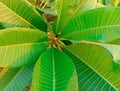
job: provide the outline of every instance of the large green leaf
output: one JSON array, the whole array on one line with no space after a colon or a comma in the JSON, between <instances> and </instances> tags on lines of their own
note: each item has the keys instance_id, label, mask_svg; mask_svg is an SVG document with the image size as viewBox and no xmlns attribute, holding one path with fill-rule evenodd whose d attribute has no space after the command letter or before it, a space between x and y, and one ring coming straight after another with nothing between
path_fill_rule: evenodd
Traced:
<instances>
[{"instance_id":1,"label":"large green leaf","mask_svg":"<svg viewBox=\"0 0 120 91\"><path fill-rule=\"evenodd\" d=\"M109 51L109 52L112 57L114 62L118 64L120 64L120 45L117 45L113 43L116 41L109 43L111 44L107 43L108 44L94 42L84 41L80 43L84 43L93 45L102 47ZM120 42L118 41L117 41L115 42Z\"/></svg>"},{"instance_id":2,"label":"large green leaf","mask_svg":"<svg viewBox=\"0 0 120 91\"><path fill-rule=\"evenodd\" d=\"M82 43L74 44L70 46L67 47L67 50L73 54L71 55L74 55L79 59L80 63L78 63L78 65L83 64L84 64L83 66L81 65L81 67L79 66L81 69L77 68L78 71L77 71L80 76L79 77L79 83L82 88L86 91L109 91L119 91L120 89L120 78L119 80L120 74L120 64L118 64L113 61L113 57L111 53L109 52L107 48L103 47L102 46L102 45L91 43L84 43L84 42ZM117 51L116 46L112 46L111 49L113 47L114 51L118 52L119 52L119 48L118 51ZM81 73L80 70L82 70L82 67L83 67L83 71ZM78 67L77 64L75 65ZM106 46L108 46L107 44ZM83 78L82 80L82 76Z\"/></svg>"},{"instance_id":3,"label":"large green leaf","mask_svg":"<svg viewBox=\"0 0 120 91\"><path fill-rule=\"evenodd\" d=\"M73 61L75 65L77 72L78 77L78 81L80 89L80 91L108 91L109 88L109 91L117 91L113 88L115 87L112 87L108 82L107 84L105 79L104 79L87 65L80 59L79 59L71 53L69 51L65 51L71 58ZM104 84L106 84L105 86L104 88Z\"/></svg>"},{"instance_id":4,"label":"large green leaf","mask_svg":"<svg viewBox=\"0 0 120 91\"><path fill-rule=\"evenodd\" d=\"M34 66L32 65L30 65L30 66L22 68L4 68L2 72L0 72L0 91L24 91L25 89L28 85L32 79L32 75Z\"/></svg>"},{"instance_id":5,"label":"large green leaf","mask_svg":"<svg viewBox=\"0 0 120 91\"><path fill-rule=\"evenodd\" d=\"M65 39L76 40L92 40L96 41L96 40L104 42L109 41L111 41L115 39L120 38L120 16L119 11L120 13L120 8L100 8L92 10L91 10L84 13L80 15L78 15L71 19L66 25L61 34L61 36L65 38Z\"/></svg>"},{"instance_id":6,"label":"large green leaf","mask_svg":"<svg viewBox=\"0 0 120 91\"><path fill-rule=\"evenodd\" d=\"M47 31L47 27L46 23L45 23L40 15L36 12L34 7L33 7L28 3L24 0L0 0L0 22L4 23L2 25L5 27L28 27L37 28L44 31Z\"/></svg>"},{"instance_id":7,"label":"large green leaf","mask_svg":"<svg viewBox=\"0 0 120 91\"><path fill-rule=\"evenodd\" d=\"M78 91L78 87L77 84L78 86L77 82L78 84L77 78L76 71L71 59L64 53L63 53L56 49L52 48L50 49L49 49L43 53L36 64L33 77L32 86L31 91L46 91L44 90L53 91Z\"/></svg>"},{"instance_id":8,"label":"large green leaf","mask_svg":"<svg viewBox=\"0 0 120 91\"><path fill-rule=\"evenodd\" d=\"M8 66L12 67L16 67L16 66L18 67L34 63L39 57L41 52L46 49L48 45L47 44L46 42L43 42L47 40L47 36L46 33L43 32L38 30L22 28L11 28L9 29L5 29L0 31L0 59L1 57L0 63L0 67L8 67Z\"/></svg>"},{"instance_id":9,"label":"large green leaf","mask_svg":"<svg viewBox=\"0 0 120 91\"><path fill-rule=\"evenodd\" d=\"M53 29L55 33L60 33L66 23L71 16L72 14L73 16L73 12L72 12L74 5L74 0L55 0L55 5L56 9L55 10L57 14L58 18L57 16L57 19L54 24Z\"/></svg>"},{"instance_id":10,"label":"large green leaf","mask_svg":"<svg viewBox=\"0 0 120 91\"><path fill-rule=\"evenodd\" d=\"M9 28L1 30L0 31L0 46L4 46L11 45L19 44L32 43L46 42L48 39L47 34L44 32L40 31L37 29L22 28Z\"/></svg>"},{"instance_id":11,"label":"large green leaf","mask_svg":"<svg viewBox=\"0 0 120 91\"><path fill-rule=\"evenodd\" d=\"M73 0L56 0L56 11L58 16L56 21L54 23L53 27L53 31L56 33L60 33L68 21L72 16L76 14L81 13L90 9L95 8L95 4L97 3L97 0L75 0L77 1Z\"/></svg>"}]
</instances>

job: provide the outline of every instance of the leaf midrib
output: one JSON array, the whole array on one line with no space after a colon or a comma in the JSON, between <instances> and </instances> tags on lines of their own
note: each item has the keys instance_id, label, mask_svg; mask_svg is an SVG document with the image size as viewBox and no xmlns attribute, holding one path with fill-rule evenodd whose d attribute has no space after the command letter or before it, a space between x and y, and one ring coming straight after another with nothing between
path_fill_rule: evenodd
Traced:
<instances>
[{"instance_id":1,"label":"leaf midrib","mask_svg":"<svg viewBox=\"0 0 120 91\"><path fill-rule=\"evenodd\" d=\"M17 46L23 46L34 45L43 44L47 44L47 42L40 42L36 43L27 43L17 44L13 44L9 45L11 44L7 45L0 46L0 48L6 47Z\"/></svg>"},{"instance_id":2,"label":"leaf midrib","mask_svg":"<svg viewBox=\"0 0 120 91\"><path fill-rule=\"evenodd\" d=\"M75 7L73 11L74 11L73 14L77 13L77 12L81 6L82 6L85 1L86 0L83 0L81 3L79 2L78 6Z\"/></svg>"},{"instance_id":3,"label":"leaf midrib","mask_svg":"<svg viewBox=\"0 0 120 91\"><path fill-rule=\"evenodd\" d=\"M55 88L56 81L55 78L55 64L54 60L55 62L54 54L55 54L53 50L53 91L57 90Z\"/></svg>"},{"instance_id":4,"label":"leaf midrib","mask_svg":"<svg viewBox=\"0 0 120 91\"><path fill-rule=\"evenodd\" d=\"M94 42L88 41L81 41L80 43L90 44L99 46L100 47L105 48L105 50L107 50L109 52L113 59L114 60L115 60L114 57L115 56L111 51L109 48L109 47L113 47L115 50L116 46L119 50L120 46L120 45L111 44L105 43ZM117 55L117 54L116 53L116 55ZM119 59L119 58L118 57L118 59ZM115 62L116 61L114 61L114 62Z\"/></svg>"},{"instance_id":5,"label":"leaf midrib","mask_svg":"<svg viewBox=\"0 0 120 91\"><path fill-rule=\"evenodd\" d=\"M9 84L10 84L12 80L15 80L13 79L17 76L18 72L19 74L20 72L23 68L19 69L19 70L14 76L8 83L8 85L7 83L4 89L5 90ZM9 71L9 70L8 69L8 71Z\"/></svg>"},{"instance_id":6,"label":"leaf midrib","mask_svg":"<svg viewBox=\"0 0 120 91\"><path fill-rule=\"evenodd\" d=\"M11 9L4 4L5 3L0 2L0 4L2 4L5 8L6 6L6 10L7 9L12 13L18 17L23 21L29 25L36 29L37 28L25 19L23 19L20 15L16 13Z\"/></svg>"},{"instance_id":7,"label":"leaf midrib","mask_svg":"<svg viewBox=\"0 0 120 91\"><path fill-rule=\"evenodd\" d=\"M109 28L116 27L120 27L120 25L109 25L107 26L103 26L90 28L82 29L73 31L73 32L66 34L65 33L62 37L66 36L64 37L69 36L73 33L79 33L85 31L86 31L86 32L95 30L103 28Z\"/></svg>"},{"instance_id":8,"label":"leaf midrib","mask_svg":"<svg viewBox=\"0 0 120 91\"><path fill-rule=\"evenodd\" d=\"M0 79L4 76L9 69L7 68L3 68L3 69L0 73Z\"/></svg>"},{"instance_id":9,"label":"leaf midrib","mask_svg":"<svg viewBox=\"0 0 120 91\"><path fill-rule=\"evenodd\" d=\"M94 68L90 66L87 62L83 61L82 57L80 60L84 63L97 74L109 84L117 91L117 88L112 84L105 78L99 73L95 70L94 69ZM79 59L79 57L73 53L73 52L66 48L65 49L71 53L76 57Z\"/></svg>"},{"instance_id":10,"label":"leaf midrib","mask_svg":"<svg viewBox=\"0 0 120 91\"><path fill-rule=\"evenodd\" d=\"M58 29L59 24L61 15L62 10L63 6L63 0L61 0L62 4L61 5L59 14L56 27L56 32L58 33L59 32Z\"/></svg>"},{"instance_id":11,"label":"leaf midrib","mask_svg":"<svg viewBox=\"0 0 120 91\"><path fill-rule=\"evenodd\" d=\"M100 46L104 46L102 45L107 46L116 46L120 47L120 45L112 44L104 43L98 42L86 41L81 41L78 43L83 43L96 45Z\"/></svg>"}]
</instances>

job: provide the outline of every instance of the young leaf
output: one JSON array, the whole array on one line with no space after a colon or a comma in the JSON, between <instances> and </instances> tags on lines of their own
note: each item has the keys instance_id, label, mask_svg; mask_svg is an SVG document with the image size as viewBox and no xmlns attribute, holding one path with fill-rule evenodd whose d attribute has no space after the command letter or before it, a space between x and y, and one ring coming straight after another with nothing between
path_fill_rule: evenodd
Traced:
<instances>
[{"instance_id":1,"label":"young leaf","mask_svg":"<svg viewBox=\"0 0 120 91\"><path fill-rule=\"evenodd\" d=\"M78 91L77 82L77 78L76 71L71 59L64 53L63 53L56 49L52 48L50 49L49 49L42 54L35 66L33 77L32 86L31 91L35 91L39 90L40 91L44 90L53 91Z\"/></svg>"},{"instance_id":2,"label":"young leaf","mask_svg":"<svg viewBox=\"0 0 120 91\"><path fill-rule=\"evenodd\" d=\"M2 72L0 72L0 91L17 91L15 90L20 91L24 91L26 87L27 87L30 82L32 78L33 68L35 66L31 65L30 66L21 68L4 68Z\"/></svg>"},{"instance_id":3,"label":"young leaf","mask_svg":"<svg viewBox=\"0 0 120 91\"><path fill-rule=\"evenodd\" d=\"M20 26L24 27L28 27L37 28L44 31L47 31L47 25L43 20L41 16L36 12L35 8L24 0L0 0L0 22L2 22L5 28L6 27L20 27L18 26L22 27ZM10 24L12 26L6 26Z\"/></svg>"}]
</instances>

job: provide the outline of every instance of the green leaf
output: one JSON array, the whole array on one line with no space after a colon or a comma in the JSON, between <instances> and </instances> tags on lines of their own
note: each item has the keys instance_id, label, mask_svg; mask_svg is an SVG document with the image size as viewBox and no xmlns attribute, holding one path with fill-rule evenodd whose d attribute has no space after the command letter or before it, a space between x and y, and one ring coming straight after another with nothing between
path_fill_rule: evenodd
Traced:
<instances>
[{"instance_id":1,"label":"green leaf","mask_svg":"<svg viewBox=\"0 0 120 91\"><path fill-rule=\"evenodd\" d=\"M43 10L45 14L49 14L55 16L56 16L55 11L51 8L47 8L43 9Z\"/></svg>"},{"instance_id":2,"label":"green leaf","mask_svg":"<svg viewBox=\"0 0 120 91\"><path fill-rule=\"evenodd\" d=\"M73 12L75 14L81 13L86 11L90 9L94 9L97 2L97 0L76 0L76 4L74 9Z\"/></svg>"},{"instance_id":3,"label":"green leaf","mask_svg":"<svg viewBox=\"0 0 120 91\"><path fill-rule=\"evenodd\" d=\"M118 39L108 42L110 44L120 45L120 39Z\"/></svg>"},{"instance_id":4,"label":"green leaf","mask_svg":"<svg viewBox=\"0 0 120 91\"><path fill-rule=\"evenodd\" d=\"M42 51L46 49L48 45L48 44L43 41L46 41L47 40L47 36L46 33L43 32L38 30L23 28L11 28L9 29L5 29L0 31L0 58L2 58L2 60L0 60L0 67L17 67L15 66L19 67L34 63L36 62L36 61L39 57Z\"/></svg>"},{"instance_id":5,"label":"green leaf","mask_svg":"<svg viewBox=\"0 0 120 91\"><path fill-rule=\"evenodd\" d=\"M114 42L110 43L112 44L106 43L108 44L94 42L84 41L80 43L83 43L88 44L96 46L99 46L105 48L105 50L108 50L113 59L113 60L115 63L120 64L120 54L119 56L120 52L120 45L117 45L113 44ZM118 40L117 42L119 42Z\"/></svg>"},{"instance_id":6,"label":"green leaf","mask_svg":"<svg viewBox=\"0 0 120 91\"><path fill-rule=\"evenodd\" d=\"M45 42L48 41L48 38L46 33L38 30L39 29L35 29L23 28L9 28L1 30L0 31L0 45L3 46L17 44L33 43Z\"/></svg>"},{"instance_id":7,"label":"green leaf","mask_svg":"<svg viewBox=\"0 0 120 91\"><path fill-rule=\"evenodd\" d=\"M97 0L76 0L76 2L73 0L68 0L70 1L64 0L56 0L55 4L56 2L56 9L55 9L58 16L56 21L54 22L53 29L54 33L60 33L63 29L66 24L71 17L76 14L81 13L90 9L96 8L95 7L95 6L97 2Z\"/></svg>"},{"instance_id":8,"label":"green leaf","mask_svg":"<svg viewBox=\"0 0 120 91\"><path fill-rule=\"evenodd\" d=\"M87 65L79 58L79 59L71 53L70 52L65 50L66 53L70 56L73 61L77 71L78 80L79 86L80 91L108 91L109 88L109 91L116 91L110 84L106 83L106 79L105 81L101 76L98 75L100 74L98 74Z\"/></svg>"},{"instance_id":9,"label":"green leaf","mask_svg":"<svg viewBox=\"0 0 120 91\"><path fill-rule=\"evenodd\" d=\"M47 31L47 26L45 22L44 22L42 18L37 12L34 7L24 0L0 0L0 22L2 22L5 28L6 27L26 27L37 28L44 31Z\"/></svg>"},{"instance_id":10,"label":"green leaf","mask_svg":"<svg viewBox=\"0 0 120 91\"><path fill-rule=\"evenodd\" d=\"M113 0L102 0L102 3L106 5L110 4Z\"/></svg>"},{"instance_id":11,"label":"green leaf","mask_svg":"<svg viewBox=\"0 0 120 91\"><path fill-rule=\"evenodd\" d=\"M97 3L96 6L96 8L99 8L106 7L106 6L100 3Z\"/></svg>"},{"instance_id":12,"label":"green leaf","mask_svg":"<svg viewBox=\"0 0 120 91\"><path fill-rule=\"evenodd\" d=\"M21 68L4 68L2 72L0 72L0 91L24 91L25 89L28 85L32 79L33 67L35 66L31 65L30 66Z\"/></svg>"},{"instance_id":13,"label":"green leaf","mask_svg":"<svg viewBox=\"0 0 120 91\"><path fill-rule=\"evenodd\" d=\"M72 12L74 5L74 0L55 0L55 12L57 13L57 17L58 16L56 21L53 27L53 28L54 33L57 33L55 34L60 33L64 26L71 16L72 14L73 16L73 10Z\"/></svg>"},{"instance_id":14,"label":"green leaf","mask_svg":"<svg viewBox=\"0 0 120 91\"><path fill-rule=\"evenodd\" d=\"M88 76L83 77L83 79L80 79L79 77L79 82L84 89L87 89L84 91L105 91L103 90L108 91L108 90L113 91L118 91L120 90L119 86L120 86L119 82L120 82L119 76L120 78L120 64L116 64L113 60L113 58L111 54L108 50L108 49L92 43L93 44L87 43L77 43L79 44L74 44L70 46L67 47L67 50L77 57L80 61L80 62L85 63L83 64L87 66L86 67L83 66L83 69L84 70L81 74L80 70L79 73L82 77L83 76L86 74ZM96 85L94 84L97 83ZM85 70L84 68L85 68L86 68ZM92 79L92 83L91 81ZM114 47L115 49L115 46Z\"/></svg>"},{"instance_id":15,"label":"green leaf","mask_svg":"<svg viewBox=\"0 0 120 91\"><path fill-rule=\"evenodd\" d=\"M39 90L39 91L43 90L54 91L52 90L57 91L78 91L78 88L76 71L71 59L70 60L69 56L64 53L59 51L59 50L52 48L48 50L43 53L39 59L35 66L33 77L32 86L31 91L35 91Z\"/></svg>"},{"instance_id":16,"label":"green leaf","mask_svg":"<svg viewBox=\"0 0 120 91\"><path fill-rule=\"evenodd\" d=\"M119 11L120 13L120 8L100 8L92 10L91 10L84 13L80 15L78 15L71 19L66 25L61 34L62 37L66 39L73 40L91 40L105 42L112 41L112 40L120 38L120 16Z\"/></svg>"},{"instance_id":17,"label":"green leaf","mask_svg":"<svg viewBox=\"0 0 120 91\"><path fill-rule=\"evenodd\" d=\"M42 16L43 13L48 14L55 16L56 16L55 11L51 8L46 8L42 9L37 6L36 9Z\"/></svg>"}]
</instances>

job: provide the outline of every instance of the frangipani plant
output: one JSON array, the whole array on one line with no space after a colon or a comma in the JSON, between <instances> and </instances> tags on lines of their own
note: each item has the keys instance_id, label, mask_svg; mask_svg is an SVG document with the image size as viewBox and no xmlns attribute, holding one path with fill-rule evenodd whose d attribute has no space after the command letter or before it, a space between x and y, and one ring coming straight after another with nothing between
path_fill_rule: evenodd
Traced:
<instances>
[{"instance_id":1,"label":"frangipani plant","mask_svg":"<svg viewBox=\"0 0 120 91\"><path fill-rule=\"evenodd\" d=\"M30 91L91 91L119 91L120 89L120 54L120 12L120 8L108 7L94 9L97 2L97 0L55 0L55 7L57 18L54 23L52 27L48 25L32 5L25 0L0 0L0 24L3 29L0 32L0 65L1 69L0 76L0 91L25 91L26 87L31 83L31 87Z\"/></svg>"}]
</instances>

